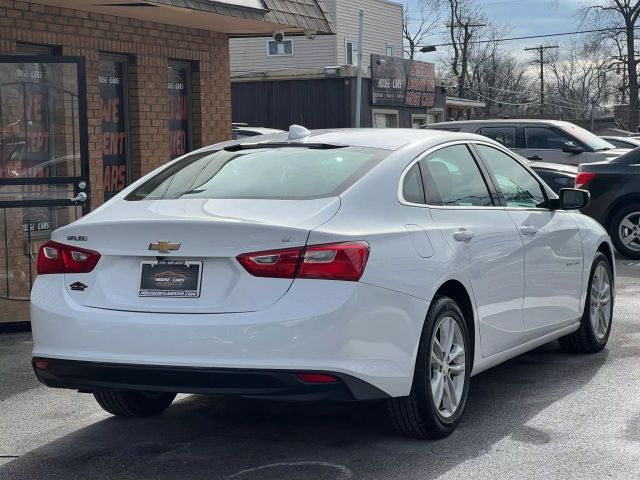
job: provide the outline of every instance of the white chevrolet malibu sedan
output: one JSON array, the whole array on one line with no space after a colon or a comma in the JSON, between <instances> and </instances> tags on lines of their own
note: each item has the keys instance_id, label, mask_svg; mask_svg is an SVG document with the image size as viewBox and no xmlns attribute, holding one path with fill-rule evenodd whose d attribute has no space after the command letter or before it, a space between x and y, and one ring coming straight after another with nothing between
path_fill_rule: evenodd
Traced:
<instances>
[{"instance_id":1,"label":"white chevrolet malibu sedan","mask_svg":"<svg viewBox=\"0 0 640 480\"><path fill-rule=\"evenodd\" d=\"M433 130L331 130L311 132L296 126L286 133L214 145L189 154L154 171L84 218L55 232L38 253L38 275L32 292L33 368L44 385L91 393L106 412L131 417L161 414L179 393L211 393L274 399L385 400L393 422L401 432L417 437L443 438L455 429L464 411L471 376L556 338L570 352L592 353L604 349L611 331L614 297L613 247L603 227L576 211L590 201L587 192L565 188L558 198L519 157L487 137Z\"/></svg>"}]
</instances>

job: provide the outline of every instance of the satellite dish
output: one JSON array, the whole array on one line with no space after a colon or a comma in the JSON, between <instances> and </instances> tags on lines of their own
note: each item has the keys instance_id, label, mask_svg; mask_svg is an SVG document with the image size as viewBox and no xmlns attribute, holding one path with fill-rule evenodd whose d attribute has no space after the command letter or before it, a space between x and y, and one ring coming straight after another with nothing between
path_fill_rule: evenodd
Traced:
<instances>
[{"instance_id":1,"label":"satellite dish","mask_svg":"<svg viewBox=\"0 0 640 480\"><path fill-rule=\"evenodd\" d=\"M302 126L294 124L290 126L289 131L288 140L297 140L308 137L312 134L309 130Z\"/></svg>"}]
</instances>

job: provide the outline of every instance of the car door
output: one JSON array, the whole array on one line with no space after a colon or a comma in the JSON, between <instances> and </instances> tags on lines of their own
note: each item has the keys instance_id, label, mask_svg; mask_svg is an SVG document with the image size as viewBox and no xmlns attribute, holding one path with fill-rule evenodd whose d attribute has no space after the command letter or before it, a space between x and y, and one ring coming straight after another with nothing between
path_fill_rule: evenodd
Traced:
<instances>
[{"instance_id":1,"label":"car door","mask_svg":"<svg viewBox=\"0 0 640 480\"><path fill-rule=\"evenodd\" d=\"M538 179L514 157L495 147L477 143L475 147L491 173L498 188L505 209L519 231L525 246L524 253L525 262L524 321L527 339L533 339L573 322L578 318L582 288L583 261L582 242L577 225L569 213L548 208L548 196Z\"/></svg>"},{"instance_id":2,"label":"car door","mask_svg":"<svg viewBox=\"0 0 640 480\"><path fill-rule=\"evenodd\" d=\"M524 126L524 150L517 152L521 155L532 161L542 161L550 163L557 163L569 165L578 165L587 161L587 156L585 152L579 153L569 153L563 152L563 147L566 142L572 142L580 146L576 139L569 136L557 129L545 126Z\"/></svg>"},{"instance_id":3,"label":"car door","mask_svg":"<svg viewBox=\"0 0 640 480\"><path fill-rule=\"evenodd\" d=\"M506 211L495 206L498 200L492 185L487 180L467 144L460 143L444 147L431 153L422 159L420 165L424 177L426 197L434 228L440 232L450 254L445 266L454 270L468 280L472 288L478 314L481 348L483 356L490 356L520 344L524 327L522 308L524 289L524 259L522 239Z\"/></svg>"}]
</instances>

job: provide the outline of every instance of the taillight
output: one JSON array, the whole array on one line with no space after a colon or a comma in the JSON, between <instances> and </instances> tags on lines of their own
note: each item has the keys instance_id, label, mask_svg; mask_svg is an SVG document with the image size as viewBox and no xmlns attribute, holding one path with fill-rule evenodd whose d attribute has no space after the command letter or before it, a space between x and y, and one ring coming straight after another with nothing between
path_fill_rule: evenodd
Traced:
<instances>
[{"instance_id":1,"label":"taillight","mask_svg":"<svg viewBox=\"0 0 640 480\"><path fill-rule=\"evenodd\" d=\"M100 259L100 254L94 251L73 246L66 245L53 241L48 241L41 246L38 253L37 266L37 275L53 274L76 273L88 273L92 271Z\"/></svg>"},{"instance_id":2,"label":"taillight","mask_svg":"<svg viewBox=\"0 0 640 480\"><path fill-rule=\"evenodd\" d=\"M577 177L576 175L575 186L577 188L581 188L592 180L596 175L595 173L591 172L578 172Z\"/></svg>"},{"instance_id":3,"label":"taillight","mask_svg":"<svg viewBox=\"0 0 640 480\"><path fill-rule=\"evenodd\" d=\"M358 281L363 273L369 256L369 244L365 242L351 242L309 246L304 248L277 250L251 253L239 255L237 259L250 274L260 277L321 279L351 281Z\"/></svg>"},{"instance_id":4,"label":"taillight","mask_svg":"<svg viewBox=\"0 0 640 480\"><path fill-rule=\"evenodd\" d=\"M303 248L293 248L291 249L276 250L243 254L237 257L238 260L248 272L254 276L260 277L283 278L294 278L301 253Z\"/></svg>"}]
</instances>

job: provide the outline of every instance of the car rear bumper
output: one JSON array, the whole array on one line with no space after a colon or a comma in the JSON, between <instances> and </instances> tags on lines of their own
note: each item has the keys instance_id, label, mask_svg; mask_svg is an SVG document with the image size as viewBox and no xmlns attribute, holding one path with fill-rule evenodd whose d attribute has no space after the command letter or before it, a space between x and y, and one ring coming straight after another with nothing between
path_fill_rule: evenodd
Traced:
<instances>
[{"instance_id":1,"label":"car rear bumper","mask_svg":"<svg viewBox=\"0 0 640 480\"><path fill-rule=\"evenodd\" d=\"M176 371L203 372L199 369L264 371L327 372L356 378L392 396L405 396L410 392L418 341L429 303L422 299L358 282L296 280L287 294L271 306L256 312L205 314L167 314L108 310L81 306L70 297L58 275L45 275L37 278L32 290L31 313L35 357L102 364L119 364L155 368L159 366L176 367Z\"/></svg>"},{"instance_id":2,"label":"car rear bumper","mask_svg":"<svg viewBox=\"0 0 640 480\"><path fill-rule=\"evenodd\" d=\"M284 370L256 370L140 365L92 362L34 357L31 363L40 382L49 387L72 389L88 392L99 390L131 390L156 391L201 394L216 394L246 396L257 398L293 400L322 400L343 401L384 399L390 397L381 390L354 377L342 373L324 372L300 372ZM298 373L320 373L335 378L332 382L307 382L298 377Z\"/></svg>"}]
</instances>

